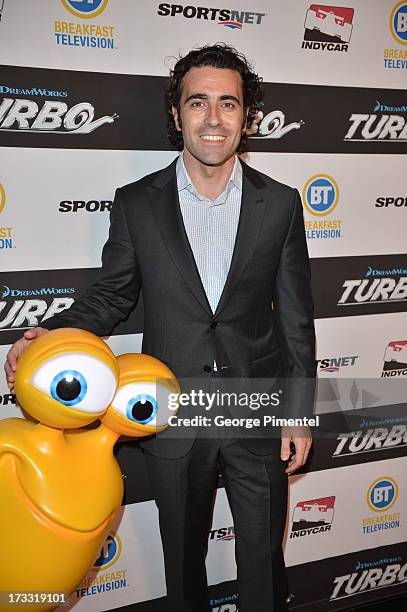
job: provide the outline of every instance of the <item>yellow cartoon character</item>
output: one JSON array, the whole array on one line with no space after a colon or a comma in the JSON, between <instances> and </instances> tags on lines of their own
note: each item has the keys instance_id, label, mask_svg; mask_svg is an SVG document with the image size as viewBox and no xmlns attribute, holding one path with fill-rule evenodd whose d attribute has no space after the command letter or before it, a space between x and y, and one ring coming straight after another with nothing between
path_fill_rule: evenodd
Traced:
<instances>
[{"instance_id":1,"label":"yellow cartoon character","mask_svg":"<svg viewBox=\"0 0 407 612\"><path fill-rule=\"evenodd\" d=\"M59 601L42 598L45 593L70 594L84 577L95 560L122 500L123 486L120 468L113 454L113 447L120 435L138 437L152 434L167 427L168 409L158 409L158 391L163 399L171 393L179 393L179 387L173 374L163 363L148 355L132 354L116 357L102 340L90 333L79 329L58 329L36 339L22 355L16 375L16 393L21 407L38 422L17 418L0 421L0 524L2 545L7 552L7 561L0 573L0 593L35 593L44 600L42 605L35 604L35 610L48 610L57 606ZM103 420L96 429L83 427L99 419Z\"/></svg>"}]
</instances>

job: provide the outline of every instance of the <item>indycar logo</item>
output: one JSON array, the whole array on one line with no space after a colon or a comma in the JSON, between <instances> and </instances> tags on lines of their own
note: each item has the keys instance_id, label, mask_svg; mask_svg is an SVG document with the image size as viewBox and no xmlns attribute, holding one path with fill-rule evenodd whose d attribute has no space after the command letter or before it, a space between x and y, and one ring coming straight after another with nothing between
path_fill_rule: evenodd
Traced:
<instances>
[{"instance_id":1,"label":"indycar logo","mask_svg":"<svg viewBox=\"0 0 407 612\"><path fill-rule=\"evenodd\" d=\"M383 360L384 360L383 369L381 377L403 376L407 375L407 340L401 340L397 341L390 341L386 348Z\"/></svg>"},{"instance_id":2,"label":"indycar logo","mask_svg":"<svg viewBox=\"0 0 407 612\"><path fill-rule=\"evenodd\" d=\"M293 513L291 534L290 539L323 532L330 531L334 515L335 496L328 497L298 502L295 507Z\"/></svg>"},{"instance_id":3,"label":"indycar logo","mask_svg":"<svg viewBox=\"0 0 407 612\"><path fill-rule=\"evenodd\" d=\"M307 11L304 26L305 30L304 35L304 40L302 44L302 49L310 49L328 51L342 51L347 52L352 33L353 26L352 24L354 12L354 8L339 7L326 5L312 4Z\"/></svg>"},{"instance_id":4,"label":"indycar logo","mask_svg":"<svg viewBox=\"0 0 407 612\"><path fill-rule=\"evenodd\" d=\"M95 112L93 105L88 102L79 103L69 109L67 103L54 100L46 100L40 110L36 101L25 99L3 98L0 107L0 130L4 130L16 132L46 133L77 134L89 134L103 125L112 123L119 115L105 116L94 120Z\"/></svg>"}]
</instances>

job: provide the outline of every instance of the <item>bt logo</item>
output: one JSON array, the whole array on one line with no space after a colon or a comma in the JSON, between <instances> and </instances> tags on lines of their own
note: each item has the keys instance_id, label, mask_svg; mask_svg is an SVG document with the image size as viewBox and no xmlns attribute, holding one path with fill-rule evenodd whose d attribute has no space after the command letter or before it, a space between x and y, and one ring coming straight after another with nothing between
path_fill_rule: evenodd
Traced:
<instances>
[{"instance_id":1,"label":"bt logo","mask_svg":"<svg viewBox=\"0 0 407 612\"><path fill-rule=\"evenodd\" d=\"M312 215L319 216L324 216L332 212L337 205L339 197L339 188L335 180L330 176L326 174L318 174L311 177L305 184L303 190L303 202L305 207Z\"/></svg>"},{"instance_id":2,"label":"bt logo","mask_svg":"<svg viewBox=\"0 0 407 612\"><path fill-rule=\"evenodd\" d=\"M88 19L93 18L101 14L105 9L108 3L108 0L61 0L66 9L70 12L77 17Z\"/></svg>"},{"instance_id":3,"label":"bt logo","mask_svg":"<svg viewBox=\"0 0 407 612\"><path fill-rule=\"evenodd\" d=\"M4 208L6 201L6 196L4 188L2 184L0 182L0 214Z\"/></svg>"},{"instance_id":4,"label":"bt logo","mask_svg":"<svg viewBox=\"0 0 407 612\"><path fill-rule=\"evenodd\" d=\"M104 543L102 546L99 557L94 563L93 567L97 569L101 569L105 570L116 562L120 556L121 552L121 541L117 533L113 534L109 533L106 538Z\"/></svg>"},{"instance_id":5,"label":"bt logo","mask_svg":"<svg viewBox=\"0 0 407 612\"><path fill-rule=\"evenodd\" d=\"M395 503L398 497L398 488L395 480L389 477L381 477L373 482L368 489L367 500L369 507L376 512L383 512L389 510Z\"/></svg>"},{"instance_id":6,"label":"bt logo","mask_svg":"<svg viewBox=\"0 0 407 612\"><path fill-rule=\"evenodd\" d=\"M390 31L395 41L399 44L407 45L407 1L402 1L394 6L390 16Z\"/></svg>"}]
</instances>

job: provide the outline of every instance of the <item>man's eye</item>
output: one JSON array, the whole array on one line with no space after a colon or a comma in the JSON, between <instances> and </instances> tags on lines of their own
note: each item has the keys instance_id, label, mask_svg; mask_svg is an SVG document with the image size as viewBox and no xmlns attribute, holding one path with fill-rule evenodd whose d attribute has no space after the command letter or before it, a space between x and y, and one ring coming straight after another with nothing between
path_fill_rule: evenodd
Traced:
<instances>
[{"instance_id":1,"label":"man's eye","mask_svg":"<svg viewBox=\"0 0 407 612\"><path fill-rule=\"evenodd\" d=\"M202 101L195 101L191 103L191 108L203 108L205 103Z\"/></svg>"},{"instance_id":2,"label":"man's eye","mask_svg":"<svg viewBox=\"0 0 407 612\"><path fill-rule=\"evenodd\" d=\"M223 105L224 108L228 110L231 110L235 108L235 104L232 102L224 102Z\"/></svg>"}]
</instances>

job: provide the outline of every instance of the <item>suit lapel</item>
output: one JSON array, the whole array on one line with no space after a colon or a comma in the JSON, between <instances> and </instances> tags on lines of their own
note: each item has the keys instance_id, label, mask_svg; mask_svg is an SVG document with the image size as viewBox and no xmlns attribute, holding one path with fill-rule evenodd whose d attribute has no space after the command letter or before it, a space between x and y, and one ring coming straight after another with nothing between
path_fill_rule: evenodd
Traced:
<instances>
[{"instance_id":1,"label":"suit lapel","mask_svg":"<svg viewBox=\"0 0 407 612\"><path fill-rule=\"evenodd\" d=\"M245 267L253 253L262 224L265 211L265 203L263 196L266 185L259 174L254 170L242 162L243 174L242 197L240 215L234 249L231 263L227 279L216 310L213 316L217 317L225 307L233 293L235 287L243 272Z\"/></svg>"},{"instance_id":2,"label":"suit lapel","mask_svg":"<svg viewBox=\"0 0 407 612\"><path fill-rule=\"evenodd\" d=\"M150 205L163 240L177 268L197 300L209 315L216 317L225 308L244 269L254 250L262 224L265 211L265 204L263 195L266 185L259 174L242 161L243 173L242 198L239 222L232 259L225 285L216 310L213 316L195 261L184 225L179 203L176 175L176 159L172 164L158 173L147 187Z\"/></svg>"},{"instance_id":3,"label":"suit lapel","mask_svg":"<svg viewBox=\"0 0 407 612\"><path fill-rule=\"evenodd\" d=\"M152 182L147 188L149 196L150 205L163 240L171 257L185 281L195 297L204 309L212 316L212 312L194 258L183 221L179 203L176 175L176 159L172 164L157 174Z\"/></svg>"}]
</instances>

